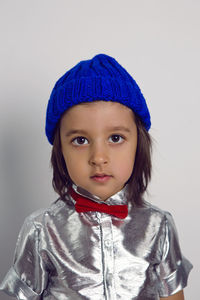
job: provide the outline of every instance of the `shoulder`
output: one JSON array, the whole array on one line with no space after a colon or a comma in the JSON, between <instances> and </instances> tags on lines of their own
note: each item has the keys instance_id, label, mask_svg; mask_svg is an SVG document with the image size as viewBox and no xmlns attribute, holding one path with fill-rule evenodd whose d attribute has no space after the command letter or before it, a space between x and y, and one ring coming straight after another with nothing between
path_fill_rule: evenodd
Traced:
<instances>
[{"instance_id":1,"label":"shoulder","mask_svg":"<svg viewBox=\"0 0 200 300\"><path fill-rule=\"evenodd\" d=\"M154 205L153 205L148 202L146 202L146 206L149 207L150 212L153 217L159 222L160 221L165 227L166 230L166 227L173 227L175 230L175 225L173 217L171 213L171 212L162 209Z\"/></svg>"},{"instance_id":2,"label":"shoulder","mask_svg":"<svg viewBox=\"0 0 200 300\"><path fill-rule=\"evenodd\" d=\"M130 229L130 231L133 227L134 232L138 232L139 235L142 236L146 237L148 231L148 236L152 238L157 239L158 238L161 242L165 240L166 235L168 232L172 232L176 233L176 228L171 213L160 208L148 202L144 202L144 203L143 207L133 207L130 211L129 218L129 222L127 219L127 225Z\"/></svg>"},{"instance_id":3,"label":"shoulder","mask_svg":"<svg viewBox=\"0 0 200 300\"><path fill-rule=\"evenodd\" d=\"M39 209L33 212L25 218L22 228L34 228L38 230L39 230L43 227L49 222L54 222L57 220L62 218L61 216L65 215L65 220L72 210L72 205L68 204L67 203L59 199L55 201L48 207Z\"/></svg>"},{"instance_id":4,"label":"shoulder","mask_svg":"<svg viewBox=\"0 0 200 300\"><path fill-rule=\"evenodd\" d=\"M159 223L171 221L173 220L173 218L170 212L162 209L154 205L149 202L145 201L142 207L135 207L132 209L132 213L134 217L144 219L142 220L148 219L154 220L154 223Z\"/></svg>"},{"instance_id":5,"label":"shoulder","mask_svg":"<svg viewBox=\"0 0 200 300\"><path fill-rule=\"evenodd\" d=\"M69 217L74 211L73 204L67 203L59 199L52 203L49 207L40 209L35 211L25 218L18 235L16 246L16 256L21 250L21 244L32 245L37 246L41 239L45 239L46 235L48 235L48 228L52 228L52 223L58 228L62 228L66 224Z\"/></svg>"},{"instance_id":6,"label":"shoulder","mask_svg":"<svg viewBox=\"0 0 200 300\"><path fill-rule=\"evenodd\" d=\"M164 210L148 202L145 202L145 207L143 207L143 209L146 213L148 217L146 217L147 221L146 220L147 225L146 230L149 230L150 227L153 233L154 232L157 237L161 242L162 247L161 248L162 251L165 243L167 248L169 244L173 247L177 249L177 253L179 253L180 255L179 238L176 226L174 219L172 215L169 211Z\"/></svg>"}]
</instances>

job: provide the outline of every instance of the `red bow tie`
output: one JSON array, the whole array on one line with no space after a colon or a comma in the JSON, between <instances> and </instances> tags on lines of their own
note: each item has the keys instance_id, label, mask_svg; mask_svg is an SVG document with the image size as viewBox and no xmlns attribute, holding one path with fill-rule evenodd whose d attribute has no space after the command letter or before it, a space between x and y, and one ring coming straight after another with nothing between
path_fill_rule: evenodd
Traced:
<instances>
[{"instance_id":1,"label":"red bow tie","mask_svg":"<svg viewBox=\"0 0 200 300\"><path fill-rule=\"evenodd\" d=\"M117 217L123 219L127 217L128 213L128 209L127 205L109 205L102 203L98 203L87 198L77 193L71 188L70 190L70 194L75 201L76 201L75 208L78 213L82 212L95 211L101 212L116 216Z\"/></svg>"}]
</instances>

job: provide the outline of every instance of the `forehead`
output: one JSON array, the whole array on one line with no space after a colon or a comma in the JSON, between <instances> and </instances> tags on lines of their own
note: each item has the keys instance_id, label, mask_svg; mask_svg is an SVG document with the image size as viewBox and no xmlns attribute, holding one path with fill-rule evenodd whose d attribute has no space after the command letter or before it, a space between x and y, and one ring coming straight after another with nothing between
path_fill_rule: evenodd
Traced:
<instances>
[{"instance_id":1,"label":"forehead","mask_svg":"<svg viewBox=\"0 0 200 300\"><path fill-rule=\"evenodd\" d=\"M101 120L113 122L120 122L133 121L134 119L134 115L133 111L129 108L117 102L105 101L99 100L94 102L86 103L82 103L74 106L66 111L63 116L61 120L61 123L76 123L76 122L80 123L81 121L85 122L86 121L91 121L95 123L97 122L101 122Z\"/></svg>"}]
</instances>

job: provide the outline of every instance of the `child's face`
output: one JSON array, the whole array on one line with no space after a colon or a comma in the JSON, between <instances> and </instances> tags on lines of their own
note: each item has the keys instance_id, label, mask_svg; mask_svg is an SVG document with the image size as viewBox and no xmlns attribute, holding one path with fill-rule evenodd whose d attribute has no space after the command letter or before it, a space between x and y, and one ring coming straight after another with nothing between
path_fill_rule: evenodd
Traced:
<instances>
[{"instance_id":1,"label":"child's face","mask_svg":"<svg viewBox=\"0 0 200 300\"><path fill-rule=\"evenodd\" d=\"M137 145L137 130L132 111L125 106L115 102L96 101L88 104L74 106L65 113L61 121L60 134L62 151L70 178L77 185L83 188L93 194L101 198L101 200L105 200L122 189L130 177L133 169Z\"/></svg>"}]
</instances>

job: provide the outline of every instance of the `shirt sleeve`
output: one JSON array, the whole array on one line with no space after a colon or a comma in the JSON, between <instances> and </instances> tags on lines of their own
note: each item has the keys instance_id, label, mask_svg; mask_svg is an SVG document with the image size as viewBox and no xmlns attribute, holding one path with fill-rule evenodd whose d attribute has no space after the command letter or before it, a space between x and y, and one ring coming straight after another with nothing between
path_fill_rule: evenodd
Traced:
<instances>
[{"instance_id":1,"label":"shirt sleeve","mask_svg":"<svg viewBox=\"0 0 200 300\"><path fill-rule=\"evenodd\" d=\"M165 227L165 236L164 241L162 247L162 259L159 265L157 265L156 270L159 284L158 289L160 297L167 297L174 294L178 292L187 286L187 282L189 273L193 267L191 263L182 255L180 248L176 227L173 219L170 213L166 212L164 225Z\"/></svg>"},{"instance_id":2,"label":"shirt sleeve","mask_svg":"<svg viewBox=\"0 0 200 300\"><path fill-rule=\"evenodd\" d=\"M0 286L0 289L9 295L14 296L19 300L37 300L42 299L42 294L44 290L47 285L48 277L48 273L45 266L45 261L43 257L43 254L40 248L40 229L36 227L32 219L29 216L25 221L23 225L19 234L16 246L14 257L13 265L8 272Z\"/></svg>"}]
</instances>

